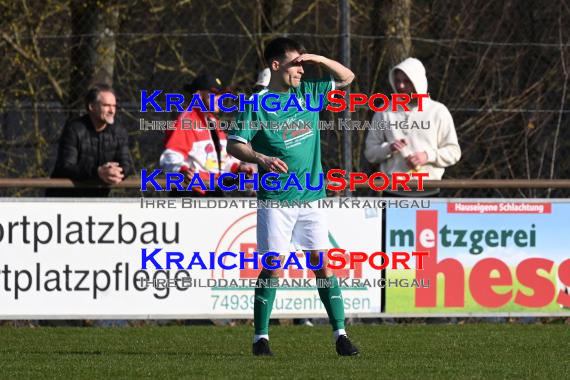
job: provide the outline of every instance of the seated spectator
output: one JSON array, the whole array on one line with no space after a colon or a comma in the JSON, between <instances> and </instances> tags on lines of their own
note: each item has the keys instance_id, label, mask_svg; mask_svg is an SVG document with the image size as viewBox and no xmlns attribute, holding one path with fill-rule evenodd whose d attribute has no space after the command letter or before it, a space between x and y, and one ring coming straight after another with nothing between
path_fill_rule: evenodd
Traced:
<instances>
[{"instance_id":1,"label":"seated spectator","mask_svg":"<svg viewBox=\"0 0 570 380\"><path fill-rule=\"evenodd\" d=\"M99 184L115 185L123 181L128 175L133 174L134 169L128 145L128 135L125 129L118 125L114 125L116 112L116 98L113 90L110 86L103 84L98 84L89 89L85 99L87 114L67 122L63 130L59 143L56 163L51 178L68 178L74 181L87 181L91 180ZM107 197L110 192L110 188L55 188L46 190L46 197Z\"/></svg>"}]
</instances>

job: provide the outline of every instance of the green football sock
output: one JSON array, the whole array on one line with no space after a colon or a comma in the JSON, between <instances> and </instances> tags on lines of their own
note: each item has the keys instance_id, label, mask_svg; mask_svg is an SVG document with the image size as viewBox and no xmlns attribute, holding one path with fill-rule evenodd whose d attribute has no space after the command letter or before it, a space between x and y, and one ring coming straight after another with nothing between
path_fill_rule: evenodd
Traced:
<instances>
[{"instance_id":1,"label":"green football sock","mask_svg":"<svg viewBox=\"0 0 570 380\"><path fill-rule=\"evenodd\" d=\"M345 325L344 305L340 287L337 279L334 275L325 279L329 281L333 280L333 287L318 287L318 292L327 312L331 324L334 332L335 330L344 329Z\"/></svg>"},{"instance_id":2,"label":"green football sock","mask_svg":"<svg viewBox=\"0 0 570 380\"><path fill-rule=\"evenodd\" d=\"M255 288L254 306L254 319L255 335L261 335L268 334L270 317L277 289L276 287L266 286L262 283ZM270 277L261 272L258 278L258 284L259 284L259 280L265 280L269 281L272 279L278 279L278 277Z\"/></svg>"}]
</instances>

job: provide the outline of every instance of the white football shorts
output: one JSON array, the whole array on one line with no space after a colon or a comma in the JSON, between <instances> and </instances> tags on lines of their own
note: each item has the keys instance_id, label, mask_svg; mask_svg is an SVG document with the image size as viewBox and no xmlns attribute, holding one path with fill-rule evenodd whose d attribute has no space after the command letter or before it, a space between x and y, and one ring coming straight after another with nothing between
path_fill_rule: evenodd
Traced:
<instances>
[{"instance_id":1,"label":"white football shorts","mask_svg":"<svg viewBox=\"0 0 570 380\"><path fill-rule=\"evenodd\" d=\"M326 210L321 208L308 208L296 207L294 208L259 208L257 211L257 246L259 254L262 255L268 252L276 252L287 257L291 251L308 250L329 249L330 245L328 238L328 228Z\"/></svg>"}]
</instances>

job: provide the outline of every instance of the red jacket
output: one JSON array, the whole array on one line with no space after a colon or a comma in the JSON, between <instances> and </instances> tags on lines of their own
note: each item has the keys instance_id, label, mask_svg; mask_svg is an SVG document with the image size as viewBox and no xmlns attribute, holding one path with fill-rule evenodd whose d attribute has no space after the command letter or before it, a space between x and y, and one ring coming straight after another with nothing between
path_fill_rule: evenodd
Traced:
<instances>
[{"instance_id":1,"label":"red jacket","mask_svg":"<svg viewBox=\"0 0 570 380\"><path fill-rule=\"evenodd\" d=\"M221 162L218 162L218 155L215 144L212 138L211 130L207 129L206 116L211 121L219 121L213 114L205 114L198 110L194 109L183 113L177 120L175 130L167 130L165 136L164 145L165 149L160 158L160 166L167 172L178 172L193 168L195 172L200 172L203 177L207 177L209 172L219 174L226 172L236 173L241 162L226 153L227 139L225 133L217 129L213 130L219 138ZM182 129L182 119L188 119L192 122L185 121L186 129Z\"/></svg>"}]
</instances>

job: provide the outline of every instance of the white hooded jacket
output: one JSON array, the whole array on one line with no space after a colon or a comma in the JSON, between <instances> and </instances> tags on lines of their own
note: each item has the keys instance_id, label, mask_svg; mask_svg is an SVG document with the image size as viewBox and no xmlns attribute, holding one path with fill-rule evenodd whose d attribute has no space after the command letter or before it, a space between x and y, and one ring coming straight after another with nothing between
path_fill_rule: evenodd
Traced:
<instances>
[{"instance_id":1,"label":"white hooded jacket","mask_svg":"<svg viewBox=\"0 0 570 380\"><path fill-rule=\"evenodd\" d=\"M407 112L400 106L397 112L391 112L391 106L385 111L376 113L372 120L379 129L370 130L366 140L365 151L365 157L372 163L379 163L381 172L388 174L396 172L410 172L410 167L406 164L404 154L392 153L390 146L395 140L406 139L411 150L409 154L421 151L425 151L427 155L427 162L417 171L429 173L429 179L441 179L445 168L454 164L460 159L461 153L452 117L446 106L436 101L429 99L423 99L423 111L419 111L417 106L412 107L408 105L411 111ZM394 72L398 69L404 72L413 84L417 94L427 94L427 80L424 66L418 59L408 58L392 69L389 75L389 80L394 92L398 93L394 83ZM397 122L398 127L407 125L408 129L395 128Z\"/></svg>"}]
</instances>

